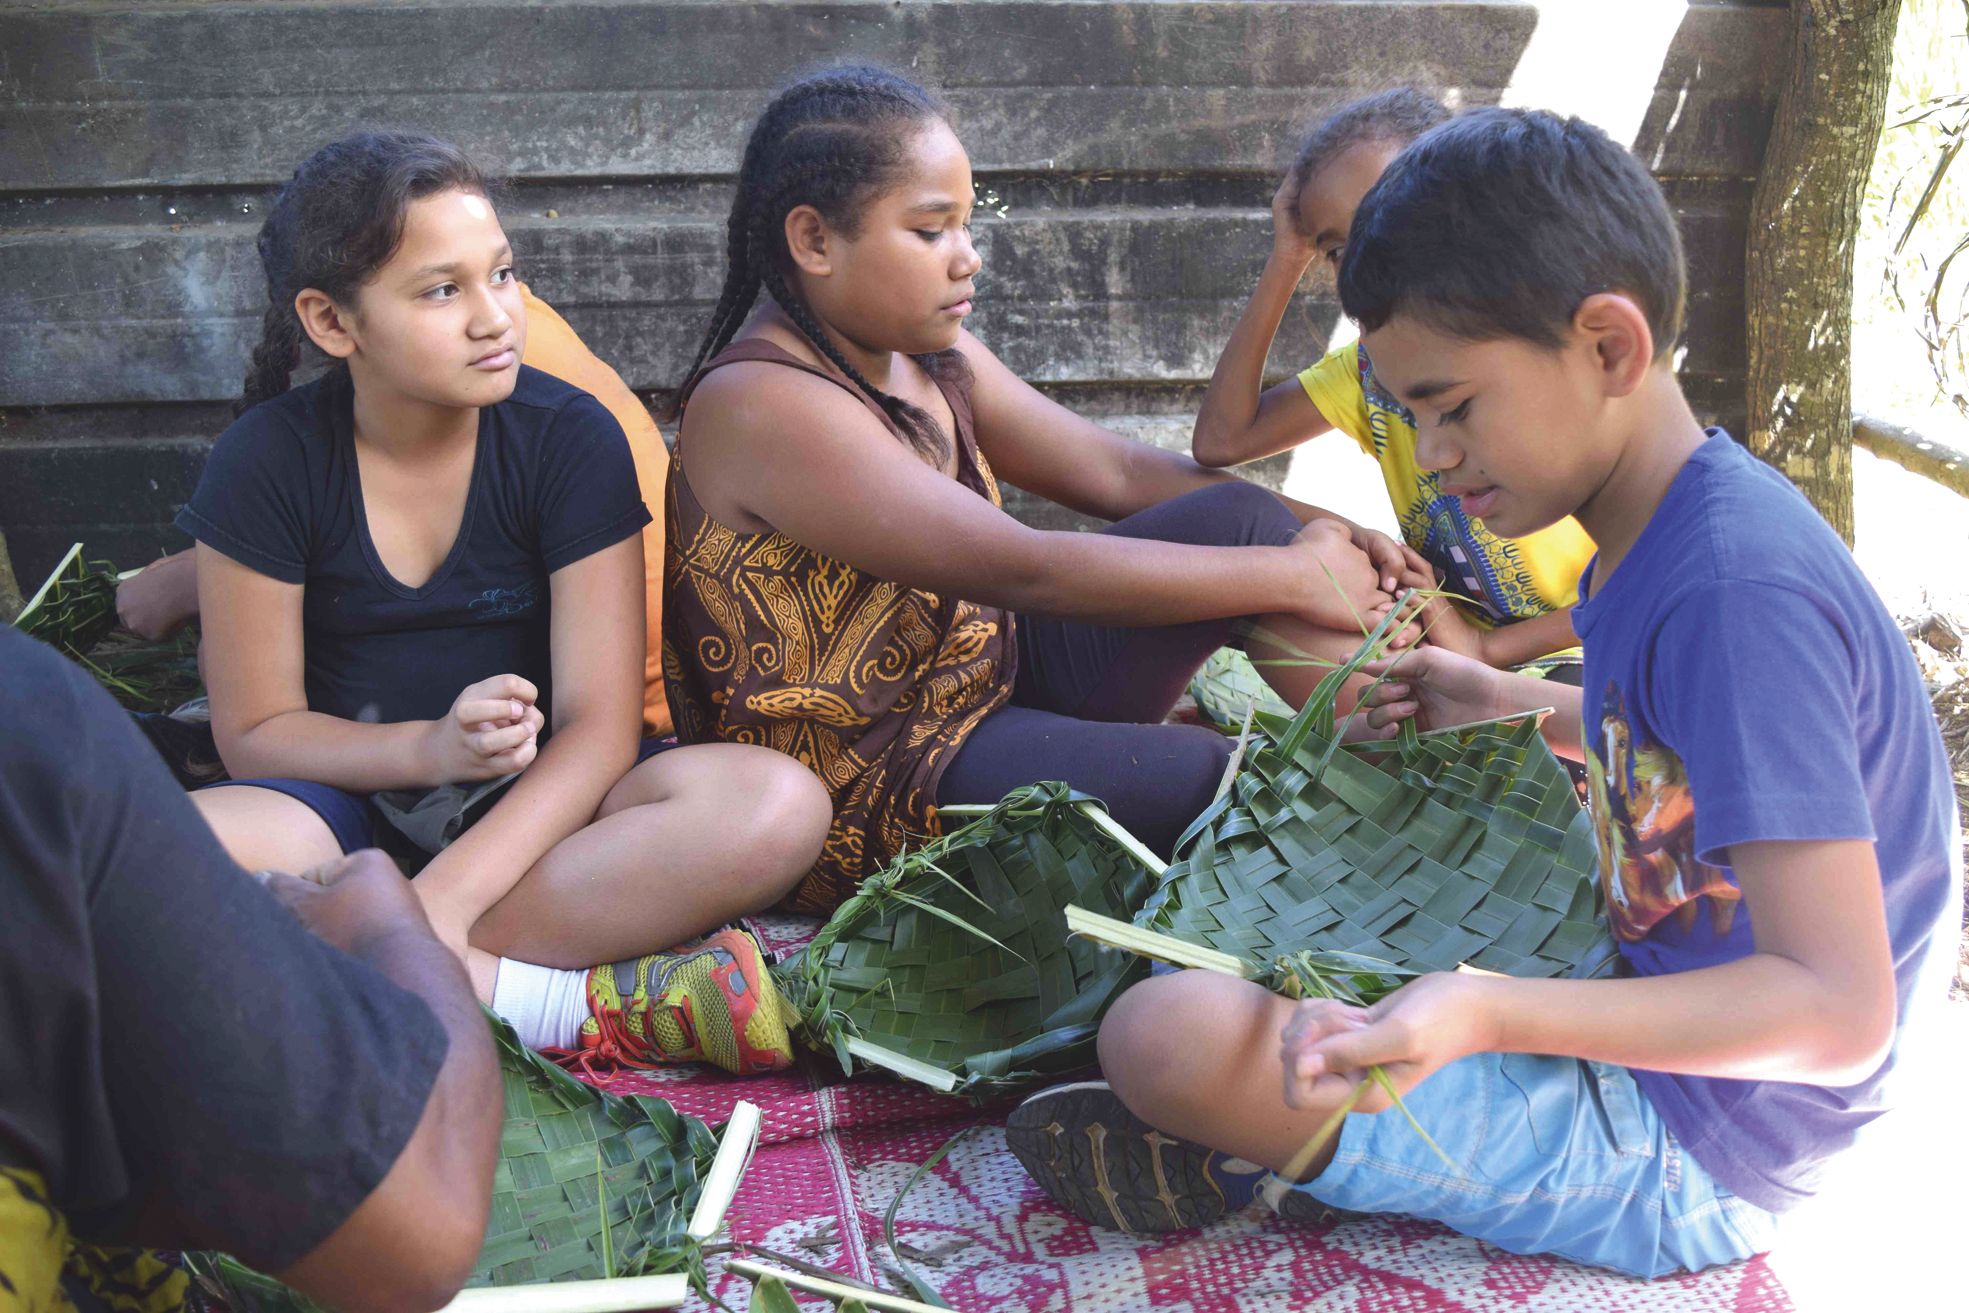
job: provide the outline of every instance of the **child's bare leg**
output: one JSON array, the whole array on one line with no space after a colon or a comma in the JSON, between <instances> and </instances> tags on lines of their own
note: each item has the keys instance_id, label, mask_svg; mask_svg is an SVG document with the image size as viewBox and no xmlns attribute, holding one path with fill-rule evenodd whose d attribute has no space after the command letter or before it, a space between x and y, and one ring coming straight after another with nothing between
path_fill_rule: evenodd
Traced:
<instances>
[{"instance_id":1,"label":"child's bare leg","mask_svg":"<svg viewBox=\"0 0 1969 1313\"><path fill-rule=\"evenodd\" d=\"M275 790L240 784L198 790L188 795L233 860L248 870L272 869L297 874L341 856L341 848L328 824L309 805Z\"/></svg>"},{"instance_id":2,"label":"child's bare leg","mask_svg":"<svg viewBox=\"0 0 1969 1313\"><path fill-rule=\"evenodd\" d=\"M605 798L595 822L554 846L475 926L470 944L493 953L547 966L578 968L659 951L779 901L814 863L831 822L831 802L818 780L795 760L763 748L710 743L670 751L636 766Z\"/></svg>"},{"instance_id":3,"label":"child's bare leg","mask_svg":"<svg viewBox=\"0 0 1969 1313\"><path fill-rule=\"evenodd\" d=\"M1366 637L1360 633L1321 629L1293 616L1275 614L1255 620L1244 645L1257 670L1274 692L1295 709L1303 706L1322 679L1356 652ZM1335 704L1336 717L1346 717L1371 682L1371 676L1356 674L1344 682ZM1304 663L1309 656L1333 665Z\"/></svg>"},{"instance_id":4,"label":"child's bare leg","mask_svg":"<svg viewBox=\"0 0 1969 1313\"><path fill-rule=\"evenodd\" d=\"M1294 1005L1256 984L1203 970L1153 977L1129 990L1113 1007L1101 1027L1098 1044L1101 1069L1118 1097L1134 1114L1161 1131L1282 1171L1332 1112L1332 1107L1291 1109L1284 1102L1279 1039ZM1311 1179L1332 1160L1331 1142L1301 1179Z\"/></svg>"}]
</instances>

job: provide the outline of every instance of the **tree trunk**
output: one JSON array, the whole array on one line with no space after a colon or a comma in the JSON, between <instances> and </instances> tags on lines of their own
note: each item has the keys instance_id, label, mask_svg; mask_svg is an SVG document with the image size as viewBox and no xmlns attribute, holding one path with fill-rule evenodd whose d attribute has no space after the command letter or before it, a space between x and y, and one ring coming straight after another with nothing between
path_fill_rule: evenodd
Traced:
<instances>
[{"instance_id":1,"label":"tree trunk","mask_svg":"<svg viewBox=\"0 0 1969 1313\"><path fill-rule=\"evenodd\" d=\"M1851 359L1853 265L1860 204L1882 128L1900 0L1794 0L1790 60L1752 205L1747 255L1747 394L1750 449L1792 480L1849 544L1853 537Z\"/></svg>"}]
</instances>

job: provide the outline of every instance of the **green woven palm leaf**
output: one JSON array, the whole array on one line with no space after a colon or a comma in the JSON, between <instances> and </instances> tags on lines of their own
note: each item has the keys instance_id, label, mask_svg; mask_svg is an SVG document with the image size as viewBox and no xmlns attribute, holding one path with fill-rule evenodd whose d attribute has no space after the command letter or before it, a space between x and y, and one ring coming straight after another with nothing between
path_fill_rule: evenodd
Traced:
<instances>
[{"instance_id":1,"label":"green woven palm leaf","mask_svg":"<svg viewBox=\"0 0 1969 1313\"><path fill-rule=\"evenodd\" d=\"M1292 717L1260 709L1233 787L1193 825L1137 924L1262 965L1301 950L1358 954L1421 971L1451 970L1462 964L1518 976L1552 976L1600 961L1611 948L1595 875L1597 852L1589 818L1578 805L1569 777L1541 740L1537 714L1417 736L1410 728L1394 744L1340 745L1332 706L1340 684L1386 644L1386 622L1350 661L1329 675L1301 712Z\"/></svg>"},{"instance_id":2,"label":"green woven palm leaf","mask_svg":"<svg viewBox=\"0 0 1969 1313\"><path fill-rule=\"evenodd\" d=\"M1055 782L1020 788L989 809L944 808L945 817L983 812L973 821L898 857L839 908L806 949L777 968L780 985L802 1018L804 1037L852 1071L857 1059L945 1089L976 1096L1002 1092L1089 1063L1100 1017L1122 990L1146 973L1146 963L1067 936L1063 908L1073 903L1124 920L1139 912L1163 864L1105 815L1099 803Z\"/></svg>"},{"instance_id":3,"label":"green woven palm leaf","mask_svg":"<svg viewBox=\"0 0 1969 1313\"><path fill-rule=\"evenodd\" d=\"M467 1288L680 1272L703 1282L699 1243L688 1231L717 1143L708 1127L659 1099L638 1095L618 1097L582 1083L521 1043L507 1024L488 1012L499 1051L504 1099L504 1123L486 1239ZM316 1313L320 1305L222 1253L187 1254L193 1276L237 1313Z\"/></svg>"},{"instance_id":4,"label":"green woven palm leaf","mask_svg":"<svg viewBox=\"0 0 1969 1313\"><path fill-rule=\"evenodd\" d=\"M1250 657L1241 649L1224 647L1212 654L1192 678L1188 690L1204 723L1233 734L1238 733L1248 709L1253 707L1291 717L1291 709L1267 684Z\"/></svg>"}]
</instances>

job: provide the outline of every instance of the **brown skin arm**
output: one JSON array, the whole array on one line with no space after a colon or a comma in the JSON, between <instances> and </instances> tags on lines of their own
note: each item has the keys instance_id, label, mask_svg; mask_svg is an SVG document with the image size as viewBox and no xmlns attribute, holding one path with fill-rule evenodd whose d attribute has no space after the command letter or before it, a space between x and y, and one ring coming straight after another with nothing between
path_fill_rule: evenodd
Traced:
<instances>
[{"instance_id":1,"label":"brown skin arm","mask_svg":"<svg viewBox=\"0 0 1969 1313\"><path fill-rule=\"evenodd\" d=\"M699 387L685 416L683 441L691 487L708 512L736 528L756 531L771 526L803 545L884 578L931 591L956 593L981 604L1117 624L1149 625L1285 611L1332 628L1352 625L1352 611L1335 593L1321 564L1343 551L1359 556L1343 532L1307 534L1288 547L1211 548L1029 528L920 460L849 394L824 380L768 364L743 362L717 370ZM1050 460L1035 450L1040 407L1013 412L1000 378L978 402L980 433L990 424L1001 439L987 455L1008 479L1025 479L1069 505L1120 515L1213 480L1181 457L1135 459L1120 449L1136 445L1092 427L1097 443L1058 443L1065 450ZM1363 557L1351 600L1362 614L1385 602ZM1090 445L1089 471L1075 476L1065 467ZM1006 426L1018 431L1008 443L1001 438Z\"/></svg>"},{"instance_id":2,"label":"brown skin arm","mask_svg":"<svg viewBox=\"0 0 1969 1313\"><path fill-rule=\"evenodd\" d=\"M415 1130L382 1182L322 1243L276 1276L304 1294L338 1309L393 1313L436 1309L448 1302L469 1274L483 1242L502 1119L502 1096L493 1044L460 962L435 939L411 889L384 854L369 849L301 877L271 876L267 886L310 930L425 1000L447 1033L449 1047Z\"/></svg>"},{"instance_id":3,"label":"brown skin arm","mask_svg":"<svg viewBox=\"0 0 1969 1313\"><path fill-rule=\"evenodd\" d=\"M196 549L198 597L203 635L200 664L213 709L212 728L221 757L233 778L300 777L360 793L432 787L442 782L428 752L429 722L359 723L308 710L304 683L303 586L271 579L201 543Z\"/></svg>"},{"instance_id":4,"label":"brown skin arm","mask_svg":"<svg viewBox=\"0 0 1969 1313\"><path fill-rule=\"evenodd\" d=\"M1222 468L1276 454L1327 431L1331 426L1294 378L1261 391L1263 369L1278 328L1301 279L1321 253L1313 241L1300 231L1299 208L1303 186L1290 173L1277 189L1271 203L1274 244L1259 281L1224 350L1204 396L1193 431L1193 453L1203 465Z\"/></svg>"},{"instance_id":5,"label":"brown skin arm","mask_svg":"<svg viewBox=\"0 0 1969 1313\"><path fill-rule=\"evenodd\" d=\"M1074 510L1114 520L1195 489L1236 478L1179 454L1126 438L1073 413L1021 380L972 335L964 331L957 345L974 373L972 401L978 443L999 478ZM1281 498L1303 524L1323 517L1356 527L1342 516L1287 498Z\"/></svg>"},{"instance_id":6,"label":"brown skin arm","mask_svg":"<svg viewBox=\"0 0 1969 1313\"><path fill-rule=\"evenodd\" d=\"M1502 670L1577 646L1579 641L1572 624L1570 607L1485 631L1470 622L1447 599L1437 598L1424 607L1428 642Z\"/></svg>"},{"instance_id":7,"label":"brown skin arm","mask_svg":"<svg viewBox=\"0 0 1969 1313\"><path fill-rule=\"evenodd\" d=\"M1837 1087L1860 1081L1879 1068L1895 1033L1896 997L1878 865L1871 841L1764 841L1733 847L1730 860L1755 931L1755 951L1730 963L1691 971L1613 981L1531 980L1452 973L1423 976L1366 1010L1322 1002L1302 1004L1282 1040L1289 1100L1301 1104L1339 1097L1372 1065L1381 1065L1398 1089L1406 1090L1456 1058L1480 1051L1544 1053L1698 1076L1785 1081ZM1370 1088L1358 1110L1377 1111L1390 1105L1383 1091Z\"/></svg>"},{"instance_id":8,"label":"brown skin arm","mask_svg":"<svg viewBox=\"0 0 1969 1313\"><path fill-rule=\"evenodd\" d=\"M549 849L593 820L603 797L634 764L641 721L645 595L641 538L638 534L563 567L550 575L554 731L535 759L486 815L430 862L414 885L441 938L462 954L469 932L483 914L507 894Z\"/></svg>"},{"instance_id":9,"label":"brown skin arm","mask_svg":"<svg viewBox=\"0 0 1969 1313\"><path fill-rule=\"evenodd\" d=\"M119 622L127 629L148 640L157 641L169 637L198 615L197 580L194 549L188 549L158 559L117 585L116 597Z\"/></svg>"}]
</instances>

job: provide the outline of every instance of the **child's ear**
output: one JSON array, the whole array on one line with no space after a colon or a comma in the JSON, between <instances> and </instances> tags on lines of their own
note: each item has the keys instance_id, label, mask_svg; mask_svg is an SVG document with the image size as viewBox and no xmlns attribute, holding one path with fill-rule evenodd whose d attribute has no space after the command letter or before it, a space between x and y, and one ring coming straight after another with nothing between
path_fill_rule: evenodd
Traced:
<instances>
[{"instance_id":1,"label":"child's ear","mask_svg":"<svg viewBox=\"0 0 1969 1313\"><path fill-rule=\"evenodd\" d=\"M324 293L312 288L301 291L295 298L294 311L301 328L321 351L333 358L346 360L355 353L357 344L351 331L351 315Z\"/></svg>"},{"instance_id":2,"label":"child's ear","mask_svg":"<svg viewBox=\"0 0 1969 1313\"><path fill-rule=\"evenodd\" d=\"M1654 361L1654 343L1647 316L1633 297L1621 291L1595 293L1584 300L1574 314L1573 329L1592 349L1607 397L1625 397L1640 387Z\"/></svg>"},{"instance_id":3,"label":"child's ear","mask_svg":"<svg viewBox=\"0 0 1969 1313\"><path fill-rule=\"evenodd\" d=\"M789 211L784 222L784 233L793 262L798 269L809 276L824 277L830 275L832 267L828 226L817 210L809 205L800 205Z\"/></svg>"}]
</instances>

